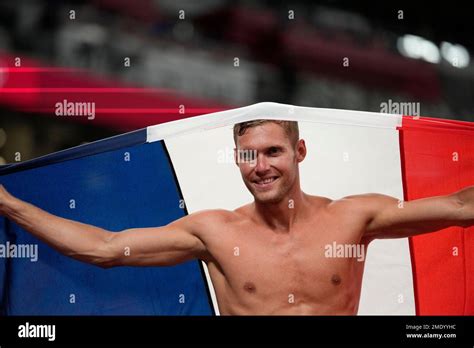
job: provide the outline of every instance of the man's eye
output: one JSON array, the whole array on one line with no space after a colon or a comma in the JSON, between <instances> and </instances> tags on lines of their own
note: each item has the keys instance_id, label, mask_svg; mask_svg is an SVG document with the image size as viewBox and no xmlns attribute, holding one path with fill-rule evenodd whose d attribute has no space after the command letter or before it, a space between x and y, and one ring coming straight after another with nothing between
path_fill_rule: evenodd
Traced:
<instances>
[{"instance_id":1,"label":"man's eye","mask_svg":"<svg viewBox=\"0 0 474 348\"><path fill-rule=\"evenodd\" d=\"M277 148L270 148L268 152L270 154L277 154L279 151L279 149Z\"/></svg>"}]
</instances>

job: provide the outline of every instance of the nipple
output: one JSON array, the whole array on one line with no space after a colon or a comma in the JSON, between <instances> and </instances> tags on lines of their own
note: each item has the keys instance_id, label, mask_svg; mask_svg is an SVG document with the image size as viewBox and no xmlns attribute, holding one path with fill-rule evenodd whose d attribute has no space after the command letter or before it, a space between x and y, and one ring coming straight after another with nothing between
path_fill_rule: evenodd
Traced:
<instances>
[{"instance_id":1,"label":"nipple","mask_svg":"<svg viewBox=\"0 0 474 348\"><path fill-rule=\"evenodd\" d=\"M333 274L331 280L332 284L338 286L336 285L340 285L342 281L340 276L336 274Z\"/></svg>"},{"instance_id":2,"label":"nipple","mask_svg":"<svg viewBox=\"0 0 474 348\"><path fill-rule=\"evenodd\" d=\"M250 293L252 293L256 292L256 287L254 283L250 282L246 282L244 285L244 290Z\"/></svg>"}]
</instances>

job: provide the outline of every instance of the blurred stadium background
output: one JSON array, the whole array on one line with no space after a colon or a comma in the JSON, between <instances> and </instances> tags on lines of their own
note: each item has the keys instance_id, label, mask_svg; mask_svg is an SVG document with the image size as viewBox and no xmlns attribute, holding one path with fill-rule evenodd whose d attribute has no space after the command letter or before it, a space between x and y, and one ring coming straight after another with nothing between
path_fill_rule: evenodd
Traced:
<instances>
[{"instance_id":1,"label":"blurred stadium background","mask_svg":"<svg viewBox=\"0 0 474 348\"><path fill-rule=\"evenodd\" d=\"M333 0L316 1L138 0L100 0L78 1L40 0L0 1L0 164L26 160L66 148L154 124L263 101L273 101L305 106L381 111L381 102L420 102L420 115L474 121L474 67L470 56L474 48L474 22L469 10L443 2L430 2L429 5L346 2ZM64 101L96 103L96 118L60 117L55 115L55 103Z\"/></svg>"}]
</instances>

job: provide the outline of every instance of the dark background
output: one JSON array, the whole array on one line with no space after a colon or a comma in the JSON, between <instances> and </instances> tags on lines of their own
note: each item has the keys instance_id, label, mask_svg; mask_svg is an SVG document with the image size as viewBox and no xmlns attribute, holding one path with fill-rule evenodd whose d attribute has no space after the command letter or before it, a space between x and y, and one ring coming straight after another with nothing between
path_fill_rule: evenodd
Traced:
<instances>
[{"instance_id":1,"label":"dark background","mask_svg":"<svg viewBox=\"0 0 474 348\"><path fill-rule=\"evenodd\" d=\"M474 70L470 55L474 50L474 22L468 5L452 2L380 2L329 1L123 0L58 1L50 0L0 1L0 145L0 163L22 161L83 143L170 120L266 101L272 101L305 106L361 110L381 112L381 104L390 101L420 103L420 115L474 121L474 103L473 92ZM63 99L96 102L104 114L93 120L75 117L57 117L52 106ZM45 91L49 87L62 88L80 87L155 88L151 93L128 92L124 93ZM20 70L32 66L44 68L36 71ZM178 112L181 105L188 107L185 113ZM81 69L67 72L56 68ZM16 58L21 58L21 66L15 66Z\"/></svg>"}]
</instances>

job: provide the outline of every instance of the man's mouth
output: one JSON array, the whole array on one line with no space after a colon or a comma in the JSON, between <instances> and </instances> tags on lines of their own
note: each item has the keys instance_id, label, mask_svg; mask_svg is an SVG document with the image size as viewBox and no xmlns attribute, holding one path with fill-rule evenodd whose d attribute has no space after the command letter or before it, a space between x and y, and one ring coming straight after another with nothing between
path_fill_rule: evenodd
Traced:
<instances>
[{"instance_id":1,"label":"man's mouth","mask_svg":"<svg viewBox=\"0 0 474 348\"><path fill-rule=\"evenodd\" d=\"M273 176L271 177L263 178L251 181L257 186L257 187L262 188L270 187L275 181L279 179L279 177L277 176Z\"/></svg>"}]
</instances>

